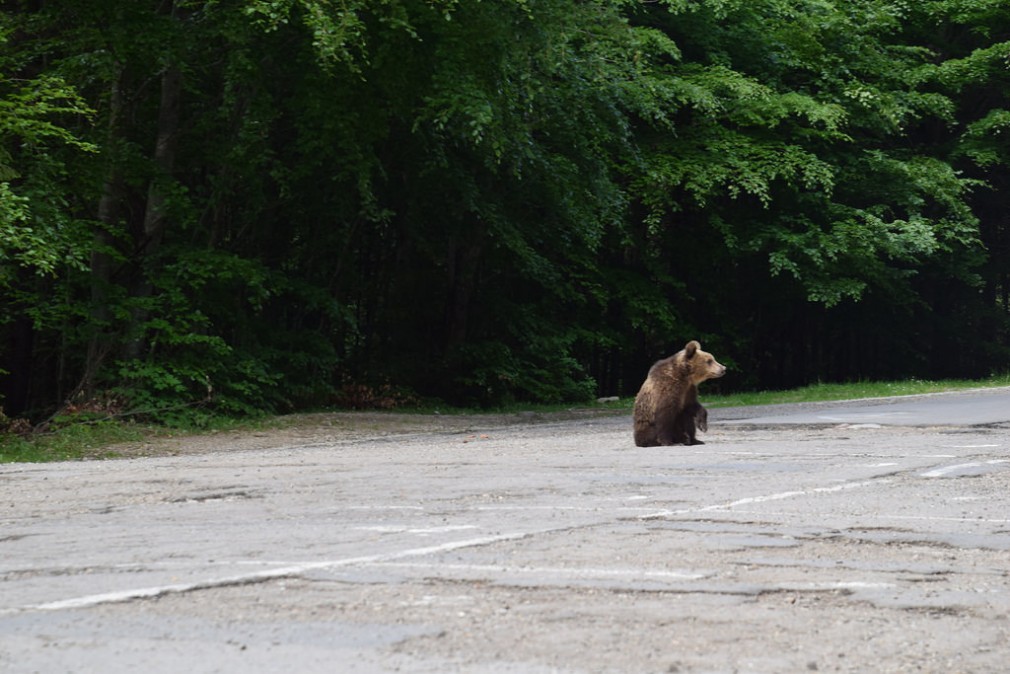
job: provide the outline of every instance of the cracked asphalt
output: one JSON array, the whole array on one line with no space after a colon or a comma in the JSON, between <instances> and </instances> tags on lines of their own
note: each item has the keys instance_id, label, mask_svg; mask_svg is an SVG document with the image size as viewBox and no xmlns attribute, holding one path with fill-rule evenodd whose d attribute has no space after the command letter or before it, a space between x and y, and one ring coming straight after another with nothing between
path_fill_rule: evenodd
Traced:
<instances>
[{"instance_id":1,"label":"cracked asphalt","mask_svg":"<svg viewBox=\"0 0 1010 674\"><path fill-rule=\"evenodd\" d=\"M364 433L312 442L240 450L224 439L210 452L170 457L0 466L0 668L1 672L301 672L1007 672L1010 651L1010 393L1005 390L942 396L867 403L712 410L705 446L635 448L627 415L539 423L473 424L411 433ZM970 415L981 406L991 410L981 421Z\"/></svg>"}]
</instances>

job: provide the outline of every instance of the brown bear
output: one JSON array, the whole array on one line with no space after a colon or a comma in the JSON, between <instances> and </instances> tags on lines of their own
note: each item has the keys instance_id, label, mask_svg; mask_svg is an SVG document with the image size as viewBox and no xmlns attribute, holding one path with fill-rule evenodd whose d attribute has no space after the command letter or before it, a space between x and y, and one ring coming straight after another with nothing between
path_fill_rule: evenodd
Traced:
<instances>
[{"instance_id":1,"label":"brown bear","mask_svg":"<svg viewBox=\"0 0 1010 674\"><path fill-rule=\"evenodd\" d=\"M646 379L636 397L634 408L634 442L640 447L681 444L689 445L705 444L696 439L696 429L707 431L707 410L698 402L697 391L698 384L709 379L722 377L727 369L717 362L712 355L701 350L700 342L692 340L686 344L685 348L672 356L658 361L650 369Z\"/></svg>"}]
</instances>

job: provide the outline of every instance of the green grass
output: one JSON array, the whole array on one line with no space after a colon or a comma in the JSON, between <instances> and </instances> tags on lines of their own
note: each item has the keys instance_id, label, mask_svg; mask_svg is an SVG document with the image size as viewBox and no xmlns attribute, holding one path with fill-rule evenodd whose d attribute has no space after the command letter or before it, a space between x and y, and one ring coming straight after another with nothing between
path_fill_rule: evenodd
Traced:
<instances>
[{"instance_id":1,"label":"green grass","mask_svg":"<svg viewBox=\"0 0 1010 674\"><path fill-rule=\"evenodd\" d=\"M145 438L192 432L208 432L209 428L183 430L125 422L64 419L54 425L51 431L24 436L0 433L0 463L26 462L30 463L91 458L108 458L115 455L109 448L116 443L140 441ZM771 391L722 395L701 391L703 402L708 407L722 407L843 400L921 394L1003 386L1010 386L1010 375L1002 375L983 380L954 380L932 381L914 379L890 382L862 382L843 384L816 384L786 391ZM231 430L248 431L289 425L291 421L284 417L243 420L218 419L212 425L214 430ZM545 413L571 410L573 405L511 407L494 413L512 413L526 411ZM587 406L596 409L630 410L634 399L629 397L615 403ZM441 414L472 414L476 411L439 407ZM397 410L422 414L434 412L435 407L422 410Z\"/></svg>"},{"instance_id":2,"label":"green grass","mask_svg":"<svg viewBox=\"0 0 1010 674\"><path fill-rule=\"evenodd\" d=\"M791 390L741 393L724 395L706 395L702 388L702 394L705 406L714 407L742 406L843 400L924 394L992 387L1010 386L1010 375L1001 375L982 380L946 380L936 381L912 379L900 381L880 382L861 382L838 384L819 383Z\"/></svg>"},{"instance_id":3,"label":"green grass","mask_svg":"<svg viewBox=\"0 0 1010 674\"><path fill-rule=\"evenodd\" d=\"M96 419L88 414L78 417L62 417L53 422L47 431L25 435L0 433L0 463L32 463L100 458L115 458L115 453L109 448L117 443L136 442L148 438L232 430L253 431L267 427L281 425L282 421L263 418L239 420L224 418L214 418L209 426L198 428L175 428L125 421Z\"/></svg>"},{"instance_id":4,"label":"green grass","mask_svg":"<svg viewBox=\"0 0 1010 674\"><path fill-rule=\"evenodd\" d=\"M0 435L0 463L28 462L32 463L108 456L104 448L115 443L138 440L144 437L146 430L142 427L132 424L109 421L86 423L69 423L50 432L27 435Z\"/></svg>"}]
</instances>

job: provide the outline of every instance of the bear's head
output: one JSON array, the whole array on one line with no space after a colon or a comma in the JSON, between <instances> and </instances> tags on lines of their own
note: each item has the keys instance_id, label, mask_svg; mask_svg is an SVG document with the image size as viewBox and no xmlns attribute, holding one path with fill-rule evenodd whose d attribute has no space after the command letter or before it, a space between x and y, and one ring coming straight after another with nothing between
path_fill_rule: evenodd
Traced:
<instances>
[{"instance_id":1,"label":"bear's head","mask_svg":"<svg viewBox=\"0 0 1010 674\"><path fill-rule=\"evenodd\" d=\"M702 350L699 341L693 340L687 343L682 353L683 361L689 368L689 376L693 384L697 385L706 380L721 377L725 374L726 368L715 360L711 354Z\"/></svg>"}]
</instances>

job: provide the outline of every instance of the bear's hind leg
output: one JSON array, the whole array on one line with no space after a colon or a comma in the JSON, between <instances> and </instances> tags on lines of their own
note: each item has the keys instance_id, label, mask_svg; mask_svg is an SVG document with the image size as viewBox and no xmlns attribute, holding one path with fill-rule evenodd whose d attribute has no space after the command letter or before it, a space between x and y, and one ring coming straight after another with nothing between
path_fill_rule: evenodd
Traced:
<instances>
[{"instance_id":1,"label":"bear's hind leg","mask_svg":"<svg viewBox=\"0 0 1010 674\"><path fill-rule=\"evenodd\" d=\"M655 426L657 445L666 446L681 444L685 444L685 435L681 414L674 414L672 409L665 409L656 414Z\"/></svg>"},{"instance_id":2,"label":"bear's hind leg","mask_svg":"<svg viewBox=\"0 0 1010 674\"><path fill-rule=\"evenodd\" d=\"M678 437L682 438L681 442L686 445L701 445L706 443L696 438L697 429L707 430L707 411L700 403L694 402L687 405L677 417L676 424Z\"/></svg>"},{"instance_id":3,"label":"bear's hind leg","mask_svg":"<svg viewBox=\"0 0 1010 674\"><path fill-rule=\"evenodd\" d=\"M640 429L636 427L634 434L634 442L637 447L651 447L661 444L657 439L654 429Z\"/></svg>"}]
</instances>

